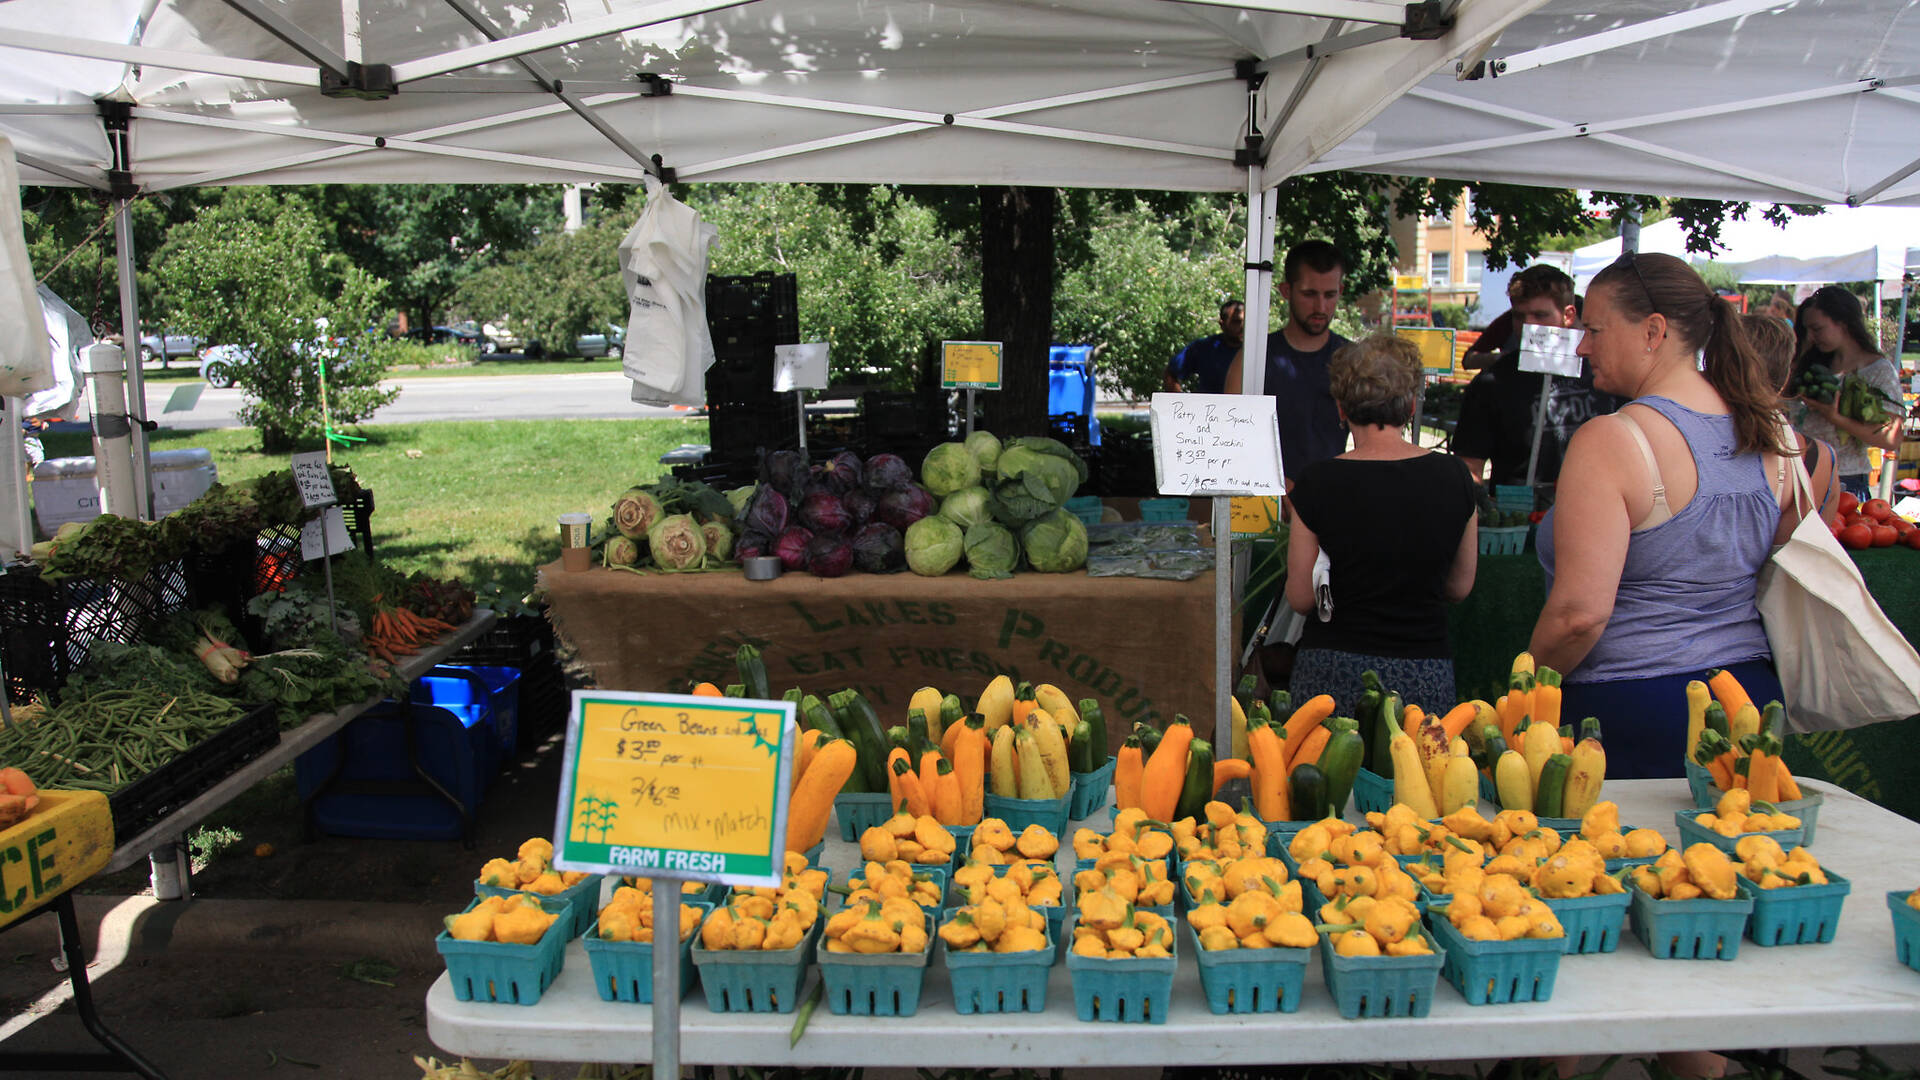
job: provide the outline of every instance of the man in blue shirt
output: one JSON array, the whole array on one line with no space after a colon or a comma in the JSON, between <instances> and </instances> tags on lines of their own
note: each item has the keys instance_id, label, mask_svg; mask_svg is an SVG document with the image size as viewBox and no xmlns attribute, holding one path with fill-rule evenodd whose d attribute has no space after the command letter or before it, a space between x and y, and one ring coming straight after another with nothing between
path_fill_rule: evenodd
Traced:
<instances>
[{"instance_id":1,"label":"man in blue shirt","mask_svg":"<svg viewBox=\"0 0 1920 1080\"><path fill-rule=\"evenodd\" d=\"M1182 383L1192 383L1192 392L1212 394L1223 393L1226 373L1242 347L1245 316L1245 305L1237 299L1229 299L1222 304L1219 311L1220 333L1194 341L1174 355L1165 374L1165 388L1167 392L1180 392L1187 389Z\"/></svg>"},{"instance_id":2,"label":"man in blue shirt","mask_svg":"<svg viewBox=\"0 0 1920 1080\"><path fill-rule=\"evenodd\" d=\"M1308 240L1293 245L1285 257L1279 295L1289 303L1287 324L1268 335L1264 393L1274 397L1284 473L1289 483L1308 465L1343 453L1349 436L1330 394L1328 368L1334 351L1350 342L1330 329L1341 296L1344 259L1336 247L1324 240ZM1227 392L1239 392L1241 358L1236 356L1225 380Z\"/></svg>"}]
</instances>

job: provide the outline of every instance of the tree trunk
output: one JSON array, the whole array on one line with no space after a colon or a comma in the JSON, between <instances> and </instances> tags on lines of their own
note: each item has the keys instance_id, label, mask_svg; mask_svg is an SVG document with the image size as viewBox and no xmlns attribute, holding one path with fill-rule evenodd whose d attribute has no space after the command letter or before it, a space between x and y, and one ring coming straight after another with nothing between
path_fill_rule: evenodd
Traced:
<instances>
[{"instance_id":1,"label":"tree trunk","mask_svg":"<svg viewBox=\"0 0 1920 1080\"><path fill-rule=\"evenodd\" d=\"M1058 192L1051 188L990 186L980 188L983 328L986 340L1003 342L1003 389L981 394L985 427L1003 437L1047 434L1048 366L1054 295L1054 224Z\"/></svg>"}]
</instances>

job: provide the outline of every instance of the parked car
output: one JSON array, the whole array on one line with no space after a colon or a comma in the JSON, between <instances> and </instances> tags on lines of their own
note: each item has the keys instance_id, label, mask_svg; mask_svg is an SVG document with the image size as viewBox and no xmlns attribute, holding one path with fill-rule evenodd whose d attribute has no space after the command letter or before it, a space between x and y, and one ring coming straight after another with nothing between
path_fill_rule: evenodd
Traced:
<instances>
[{"instance_id":1,"label":"parked car","mask_svg":"<svg viewBox=\"0 0 1920 1080\"><path fill-rule=\"evenodd\" d=\"M602 332L582 335L576 338L568 351L552 353L557 356L575 356L586 358L621 355L624 344L624 328L610 324ZM549 351L542 341L534 340L526 343L525 356L538 360L548 355Z\"/></svg>"},{"instance_id":2,"label":"parked car","mask_svg":"<svg viewBox=\"0 0 1920 1080\"><path fill-rule=\"evenodd\" d=\"M492 353L498 350L496 343L481 332L468 326L443 326L437 325L428 329L409 331L406 336L410 339L427 345L449 343L478 347L481 353Z\"/></svg>"},{"instance_id":3,"label":"parked car","mask_svg":"<svg viewBox=\"0 0 1920 1080\"><path fill-rule=\"evenodd\" d=\"M164 332L156 335L146 335L141 338L139 357L142 363L158 360L166 361L196 355L204 342L192 335Z\"/></svg>"},{"instance_id":4,"label":"parked car","mask_svg":"<svg viewBox=\"0 0 1920 1080\"><path fill-rule=\"evenodd\" d=\"M250 346L216 345L200 350L199 359L201 377L213 388L224 389L234 385L238 369L254 362ZM338 354L337 343L331 340L295 343L295 348L305 354L316 354L329 359Z\"/></svg>"}]
</instances>

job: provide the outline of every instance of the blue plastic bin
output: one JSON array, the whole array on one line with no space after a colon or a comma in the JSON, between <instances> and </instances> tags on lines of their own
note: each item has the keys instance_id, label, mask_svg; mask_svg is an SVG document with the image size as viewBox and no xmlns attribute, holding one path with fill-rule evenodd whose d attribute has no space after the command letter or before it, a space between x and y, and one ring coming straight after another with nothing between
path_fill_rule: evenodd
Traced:
<instances>
[{"instance_id":1,"label":"blue plastic bin","mask_svg":"<svg viewBox=\"0 0 1920 1080\"><path fill-rule=\"evenodd\" d=\"M407 760L404 708L411 709L417 759L426 773L460 802L470 822L488 785L495 756L493 730L483 722L467 722L441 706L386 702L366 712L295 760L296 787L302 802L310 800L315 828L329 835L398 839L460 839L464 823L452 804L430 792L375 793L351 791L353 783L387 784L419 781ZM315 794L339 765L338 789Z\"/></svg>"},{"instance_id":2,"label":"blue plastic bin","mask_svg":"<svg viewBox=\"0 0 1920 1080\"><path fill-rule=\"evenodd\" d=\"M1735 881L1742 895L1752 899L1754 906L1746 931L1749 939L1764 947L1832 942L1844 900L1850 892L1850 881L1828 869L1828 884L1809 884L1764 890L1743 876Z\"/></svg>"},{"instance_id":3,"label":"blue plastic bin","mask_svg":"<svg viewBox=\"0 0 1920 1080\"><path fill-rule=\"evenodd\" d=\"M1166 1022L1178 959L1176 934L1174 955L1164 958L1095 958L1076 955L1069 949L1066 960L1073 988L1077 1015L1082 1022L1109 1021L1161 1024ZM1069 943L1072 939L1076 919L1068 921L1063 933Z\"/></svg>"},{"instance_id":4,"label":"blue plastic bin","mask_svg":"<svg viewBox=\"0 0 1920 1080\"><path fill-rule=\"evenodd\" d=\"M860 835L868 828L884 824L893 814L890 794L885 792L875 793L842 793L834 798L834 813L839 825L839 834L843 842L858 843Z\"/></svg>"},{"instance_id":5,"label":"blue plastic bin","mask_svg":"<svg viewBox=\"0 0 1920 1080\"><path fill-rule=\"evenodd\" d=\"M589 875L550 898L563 902L567 907L568 939L581 936L597 921L603 875ZM475 881L475 895L481 898L492 896L510 897L521 891Z\"/></svg>"},{"instance_id":6,"label":"blue plastic bin","mask_svg":"<svg viewBox=\"0 0 1920 1080\"><path fill-rule=\"evenodd\" d=\"M1628 892L1572 898L1553 898L1545 901L1564 928L1563 952L1569 954L1611 953L1615 951L1631 898Z\"/></svg>"},{"instance_id":7,"label":"blue plastic bin","mask_svg":"<svg viewBox=\"0 0 1920 1080\"><path fill-rule=\"evenodd\" d=\"M1002 819L1016 837L1030 824L1038 824L1059 839L1065 840L1071 799L1071 791L1055 799L1021 799L988 793L984 797L984 816Z\"/></svg>"},{"instance_id":8,"label":"blue plastic bin","mask_svg":"<svg viewBox=\"0 0 1920 1080\"><path fill-rule=\"evenodd\" d=\"M446 963L450 981L457 1000L534 1005L562 970L566 946L570 936L565 903L554 898L540 898L542 908L558 917L537 943L529 945L455 939L444 929L436 936L436 946ZM470 911L482 901L477 896L463 911Z\"/></svg>"},{"instance_id":9,"label":"blue plastic bin","mask_svg":"<svg viewBox=\"0 0 1920 1080\"><path fill-rule=\"evenodd\" d=\"M1432 938L1444 951L1443 974L1471 1005L1501 1004L1550 1000L1563 948L1561 940L1527 938L1498 941L1474 941L1464 938L1446 918L1429 919Z\"/></svg>"},{"instance_id":10,"label":"blue plastic bin","mask_svg":"<svg viewBox=\"0 0 1920 1080\"><path fill-rule=\"evenodd\" d=\"M816 940L820 937L825 918L817 918L799 944L790 949L774 951L744 950L707 950L696 940L690 950L711 1012L793 1012L798 1005Z\"/></svg>"},{"instance_id":11,"label":"blue plastic bin","mask_svg":"<svg viewBox=\"0 0 1920 1080\"><path fill-rule=\"evenodd\" d=\"M1769 836L1777 842L1783 850L1789 851L1804 842L1804 822L1801 828L1737 834L1731 837L1722 835L1710 828L1702 826L1695 820L1704 811L1694 810L1676 811L1676 823L1680 838L1678 846L1682 851L1694 843L1707 843L1720 849L1730 857L1735 855L1738 841L1746 836L1761 835Z\"/></svg>"},{"instance_id":12,"label":"blue plastic bin","mask_svg":"<svg viewBox=\"0 0 1920 1080\"><path fill-rule=\"evenodd\" d=\"M1887 893L1886 897L1893 924L1896 957L1899 963L1920 973L1920 912L1906 903L1907 891L1894 890Z\"/></svg>"},{"instance_id":13,"label":"blue plastic bin","mask_svg":"<svg viewBox=\"0 0 1920 1080\"><path fill-rule=\"evenodd\" d=\"M1363 768L1358 771L1352 790L1352 799L1355 810L1361 813L1385 813L1393 804L1393 780Z\"/></svg>"},{"instance_id":14,"label":"blue plastic bin","mask_svg":"<svg viewBox=\"0 0 1920 1080\"><path fill-rule=\"evenodd\" d=\"M1047 949L1012 953L976 952L949 949L943 940L939 947L949 973L954 1006L959 1014L1031 1012L1045 1012L1049 974L1056 957L1057 929L1049 919Z\"/></svg>"},{"instance_id":15,"label":"blue plastic bin","mask_svg":"<svg viewBox=\"0 0 1920 1080\"><path fill-rule=\"evenodd\" d=\"M1069 796L1069 821L1086 821L1106 808L1109 803L1112 789L1112 780L1118 758L1110 756L1104 764L1088 773L1070 773L1071 785Z\"/></svg>"},{"instance_id":16,"label":"blue plastic bin","mask_svg":"<svg viewBox=\"0 0 1920 1080\"><path fill-rule=\"evenodd\" d=\"M1736 958L1754 902L1746 897L1729 900L1708 899L1670 900L1656 899L1634 886L1630 907L1630 923L1635 934L1656 958L1732 960Z\"/></svg>"},{"instance_id":17,"label":"blue plastic bin","mask_svg":"<svg viewBox=\"0 0 1920 1080\"><path fill-rule=\"evenodd\" d=\"M1070 414L1088 417L1088 437L1091 445L1100 446L1100 430L1093 411L1095 388L1093 365L1093 345L1052 345L1049 350L1048 381L1048 415Z\"/></svg>"},{"instance_id":18,"label":"blue plastic bin","mask_svg":"<svg viewBox=\"0 0 1920 1080\"><path fill-rule=\"evenodd\" d=\"M816 939L817 961L825 988L826 1002L834 1015L881 1016L913 1016L916 1012L935 937L933 919L926 916L927 945L919 952L870 954L829 952L824 936Z\"/></svg>"},{"instance_id":19,"label":"blue plastic bin","mask_svg":"<svg viewBox=\"0 0 1920 1080\"><path fill-rule=\"evenodd\" d=\"M1196 933L1189 924L1183 927L1187 943L1196 956L1203 988L1211 1011L1217 1015L1282 1012L1291 1013L1298 1011L1303 993L1305 967L1313 955L1313 948L1222 949L1208 950L1201 948Z\"/></svg>"},{"instance_id":20,"label":"blue plastic bin","mask_svg":"<svg viewBox=\"0 0 1920 1080\"><path fill-rule=\"evenodd\" d=\"M1428 944L1436 949L1432 954L1402 957L1337 955L1328 934L1322 934L1320 945L1323 976L1343 1018L1380 1017L1423 1017L1428 1015L1445 957L1428 934Z\"/></svg>"},{"instance_id":21,"label":"blue plastic bin","mask_svg":"<svg viewBox=\"0 0 1920 1080\"><path fill-rule=\"evenodd\" d=\"M514 759L518 749L519 684L522 674L520 668L500 666L439 665L412 684L411 699L414 703L434 705L451 711L468 725L487 724L492 730L496 765Z\"/></svg>"},{"instance_id":22,"label":"blue plastic bin","mask_svg":"<svg viewBox=\"0 0 1920 1080\"><path fill-rule=\"evenodd\" d=\"M590 963L597 992L602 1000L650 1004L653 998L652 959L653 943L601 940L597 922L582 936L582 944ZM680 990L683 997L691 987L695 971L691 961L691 946L700 934L697 925L679 945ZM701 912L702 921L712 908L709 903L682 901Z\"/></svg>"}]
</instances>

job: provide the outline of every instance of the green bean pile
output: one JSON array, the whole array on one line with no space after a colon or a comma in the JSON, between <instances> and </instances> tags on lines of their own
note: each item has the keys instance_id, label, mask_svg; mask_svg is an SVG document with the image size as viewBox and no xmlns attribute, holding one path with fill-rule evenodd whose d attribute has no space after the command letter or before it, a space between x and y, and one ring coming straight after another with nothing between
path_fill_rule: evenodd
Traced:
<instances>
[{"instance_id":1,"label":"green bean pile","mask_svg":"<svg viewBox=\"0 0 1920 1080\"><path fill-rule=\"evenodd\" d=\"M7 730L0 728L0 762L24 768L41 788L86 789L111 793L173 760L201 740L233 723L243 714L240 707L223 697L198 691L171 693L154 689L114 689L64 697L60 704Z\"/></svg>"}]
</instances>

